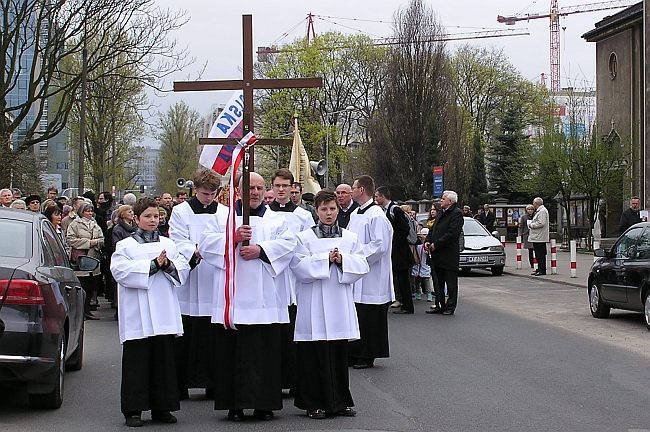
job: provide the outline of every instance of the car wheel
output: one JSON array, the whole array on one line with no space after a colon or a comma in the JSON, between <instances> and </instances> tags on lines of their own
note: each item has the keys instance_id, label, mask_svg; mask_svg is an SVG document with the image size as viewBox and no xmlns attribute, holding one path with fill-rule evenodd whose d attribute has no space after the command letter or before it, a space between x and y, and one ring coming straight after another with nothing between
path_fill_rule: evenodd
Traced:
<instances>
[{"instance_id":1,"label":"car wheel","mask_svg":"<svg viewBox=\"0 0 650 432\"><path fill-rule=\"evenodd\" d=\"M65 358L65 335L62 334L59 346L58 356L55 362L55 366L56 370L54 388L50 393L42 394L29 394L29 405L34 408L45 409L56 409L60 407L62 403L64 388Z\"/></svg>"},{"instance_id":2,"label":"car wheel","mask_svg":"<svg viewBox=\"0 0 650 432\"><path fill-rule=\"evenodd\" d=\"M646 294L644 302L644 314L646 326L649 331L650 331L650 292L649 290Z\"/></svg>"},{"instance_id":3,"label":"car wheel","mask_svg":"<svg viewBox=\"0 0 650 432\"><path fill-rule=\"evenodd\" d=\"M491 267L491 272L493 276L500 276L502 275L504 270L504 266L500 266L496 267Z\"/></svg>"},{"instance_id":4,"label":"car wheel","mask_svg":"<svg viewBox=\"0 0 650 432\"><path fill-rule=\"evenodd\" d=\"M598 318L608 318L610 311L610 307L604 304L602 300L600 284L596 281L593 281L589 290L589 298L590 310L593 317Z\"/></svg>"},{"instance_id":5,"label":"car wheel","mask_svg":"<svg viewBox=\"0 0 650 432\"><path fill-rule=\"evenodd\" d=\"M83 365L84 347L84 335L85 323L86 322L82 321L82 325L79 334L77 348L74 353L70 356L66 365L66 370L75 371L81 370Z\"/></svg>"}]
</instances>

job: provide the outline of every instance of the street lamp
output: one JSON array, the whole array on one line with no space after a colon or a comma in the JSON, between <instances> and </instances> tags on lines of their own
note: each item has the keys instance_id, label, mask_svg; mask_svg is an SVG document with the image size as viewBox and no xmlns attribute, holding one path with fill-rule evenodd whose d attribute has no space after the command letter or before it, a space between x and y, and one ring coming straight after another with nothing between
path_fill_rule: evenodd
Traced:
<instances>
[{"instance_id":1,"label":"street lamp","mask_svg":"<svg viewBox=\"0 0 650 432\"><path fill-rule=\"evenodd\" d=\"M324 113L326 117L327 124L326 139L326 150L325 159L327 163L327 171L325 177L325 187L328 188L329 186L330 161L329 158L329 121L332 115L343 113L345 112L348 113L355 110L355 107L350 105L344 109L331 112Z\"/></svg>"}]
</instances>

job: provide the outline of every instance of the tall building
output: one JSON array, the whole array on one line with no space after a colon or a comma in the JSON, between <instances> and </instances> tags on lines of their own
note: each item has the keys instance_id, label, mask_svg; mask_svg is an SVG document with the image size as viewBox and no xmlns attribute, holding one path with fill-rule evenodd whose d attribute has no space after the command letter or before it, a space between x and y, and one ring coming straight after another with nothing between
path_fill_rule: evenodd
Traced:
<instances>
[{"instance_id":1,"label":"tall building","mask_svg":"<svg viewBox=\"0 0 650 432\"><path fill-rule=\"evenodd\" d=\"M140 189L144 186L145 193L148 195L155 193L157 165L158 164L160 149L146 146L144 147L136 147L135 150L139 153L139 157L134 159L127 164L127 171L137 173L133 181L136 189Z\"/></svg>"}]
</instances>

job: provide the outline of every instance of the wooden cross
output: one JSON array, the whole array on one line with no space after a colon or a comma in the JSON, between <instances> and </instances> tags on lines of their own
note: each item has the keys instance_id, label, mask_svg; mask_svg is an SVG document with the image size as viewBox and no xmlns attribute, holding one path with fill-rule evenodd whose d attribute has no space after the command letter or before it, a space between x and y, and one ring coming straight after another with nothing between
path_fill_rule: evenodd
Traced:
<instances>
[{"instance_id":1,"label":"wooden cross","mask_svg":"<svg viewBox=\"0 0 650 432\"><path fill-rule=\"evenodd\" d=\"M253 79L253 50L252 27L252 15L243 15L243 80L198 81L174 82L174 92L193 91L234 90L243 90L244 99L243 136L253 130L253 90L259 89L306 88L322 87L322 78L269 79ZM250 171L254 169L253 156L254 156L252 147L245 156L242 173L242 191L243 223L248 225L250 212L249 203ZM238 141L234 139L222 138L200 138L199 145L235 145ZM254 145L291 145L293 140L281 139L258 139Z\"/></svg>"}]
</instances>

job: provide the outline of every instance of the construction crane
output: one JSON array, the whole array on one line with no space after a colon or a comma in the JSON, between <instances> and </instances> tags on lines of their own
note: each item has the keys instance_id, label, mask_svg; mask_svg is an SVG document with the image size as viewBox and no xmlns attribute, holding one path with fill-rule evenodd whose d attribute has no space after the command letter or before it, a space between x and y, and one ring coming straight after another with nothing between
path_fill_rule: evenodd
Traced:
<instances>
[{"instance_id":1,"label":"construction crane","mask_svg":"<svg viewBox=\"0 0 650 432\"><path fill-rule=\"evenodd\" d=\"M530 34L527 29L514 30L510 29L506 30L490 30L471 32L464 32L444 34L437 36L432 36L424 42L450 41L480 39L519 36L525 36ZM307 48L288 48L266 47L258 47L257 53L258 55L258 61L268 61L267 55L283 52L295 52L304 50ZM371 46L379 46L398 45L408 43L398 38L383 38L379 39L372 39ZM320 48L323 50L330 50L330 51L348 48L352 47L348 45L343 44L339 45ZM308 32L308 37L307 41L309 42L309 38L310 32ZM315 34L311 33L313 38Z\"/></svg>"},{"instance_id":2,"label":"construction crane","mask_svg":"<svg viewBox=\"0 0 650 432\"><path fill-rule=\"evenodd\" d=\"M497 22L509 25L513 25L517 22L546 18L550 19L550 61L551 83L551 92L558 92L560 89L560 31L559 18L572 14L591 12L628 7L638 2L638 0L621 0L605 1L559 8L557 0L551 0L551 3L549 12L519 14L511 16L497 16Z\"/></svg>"}]
</instances>

